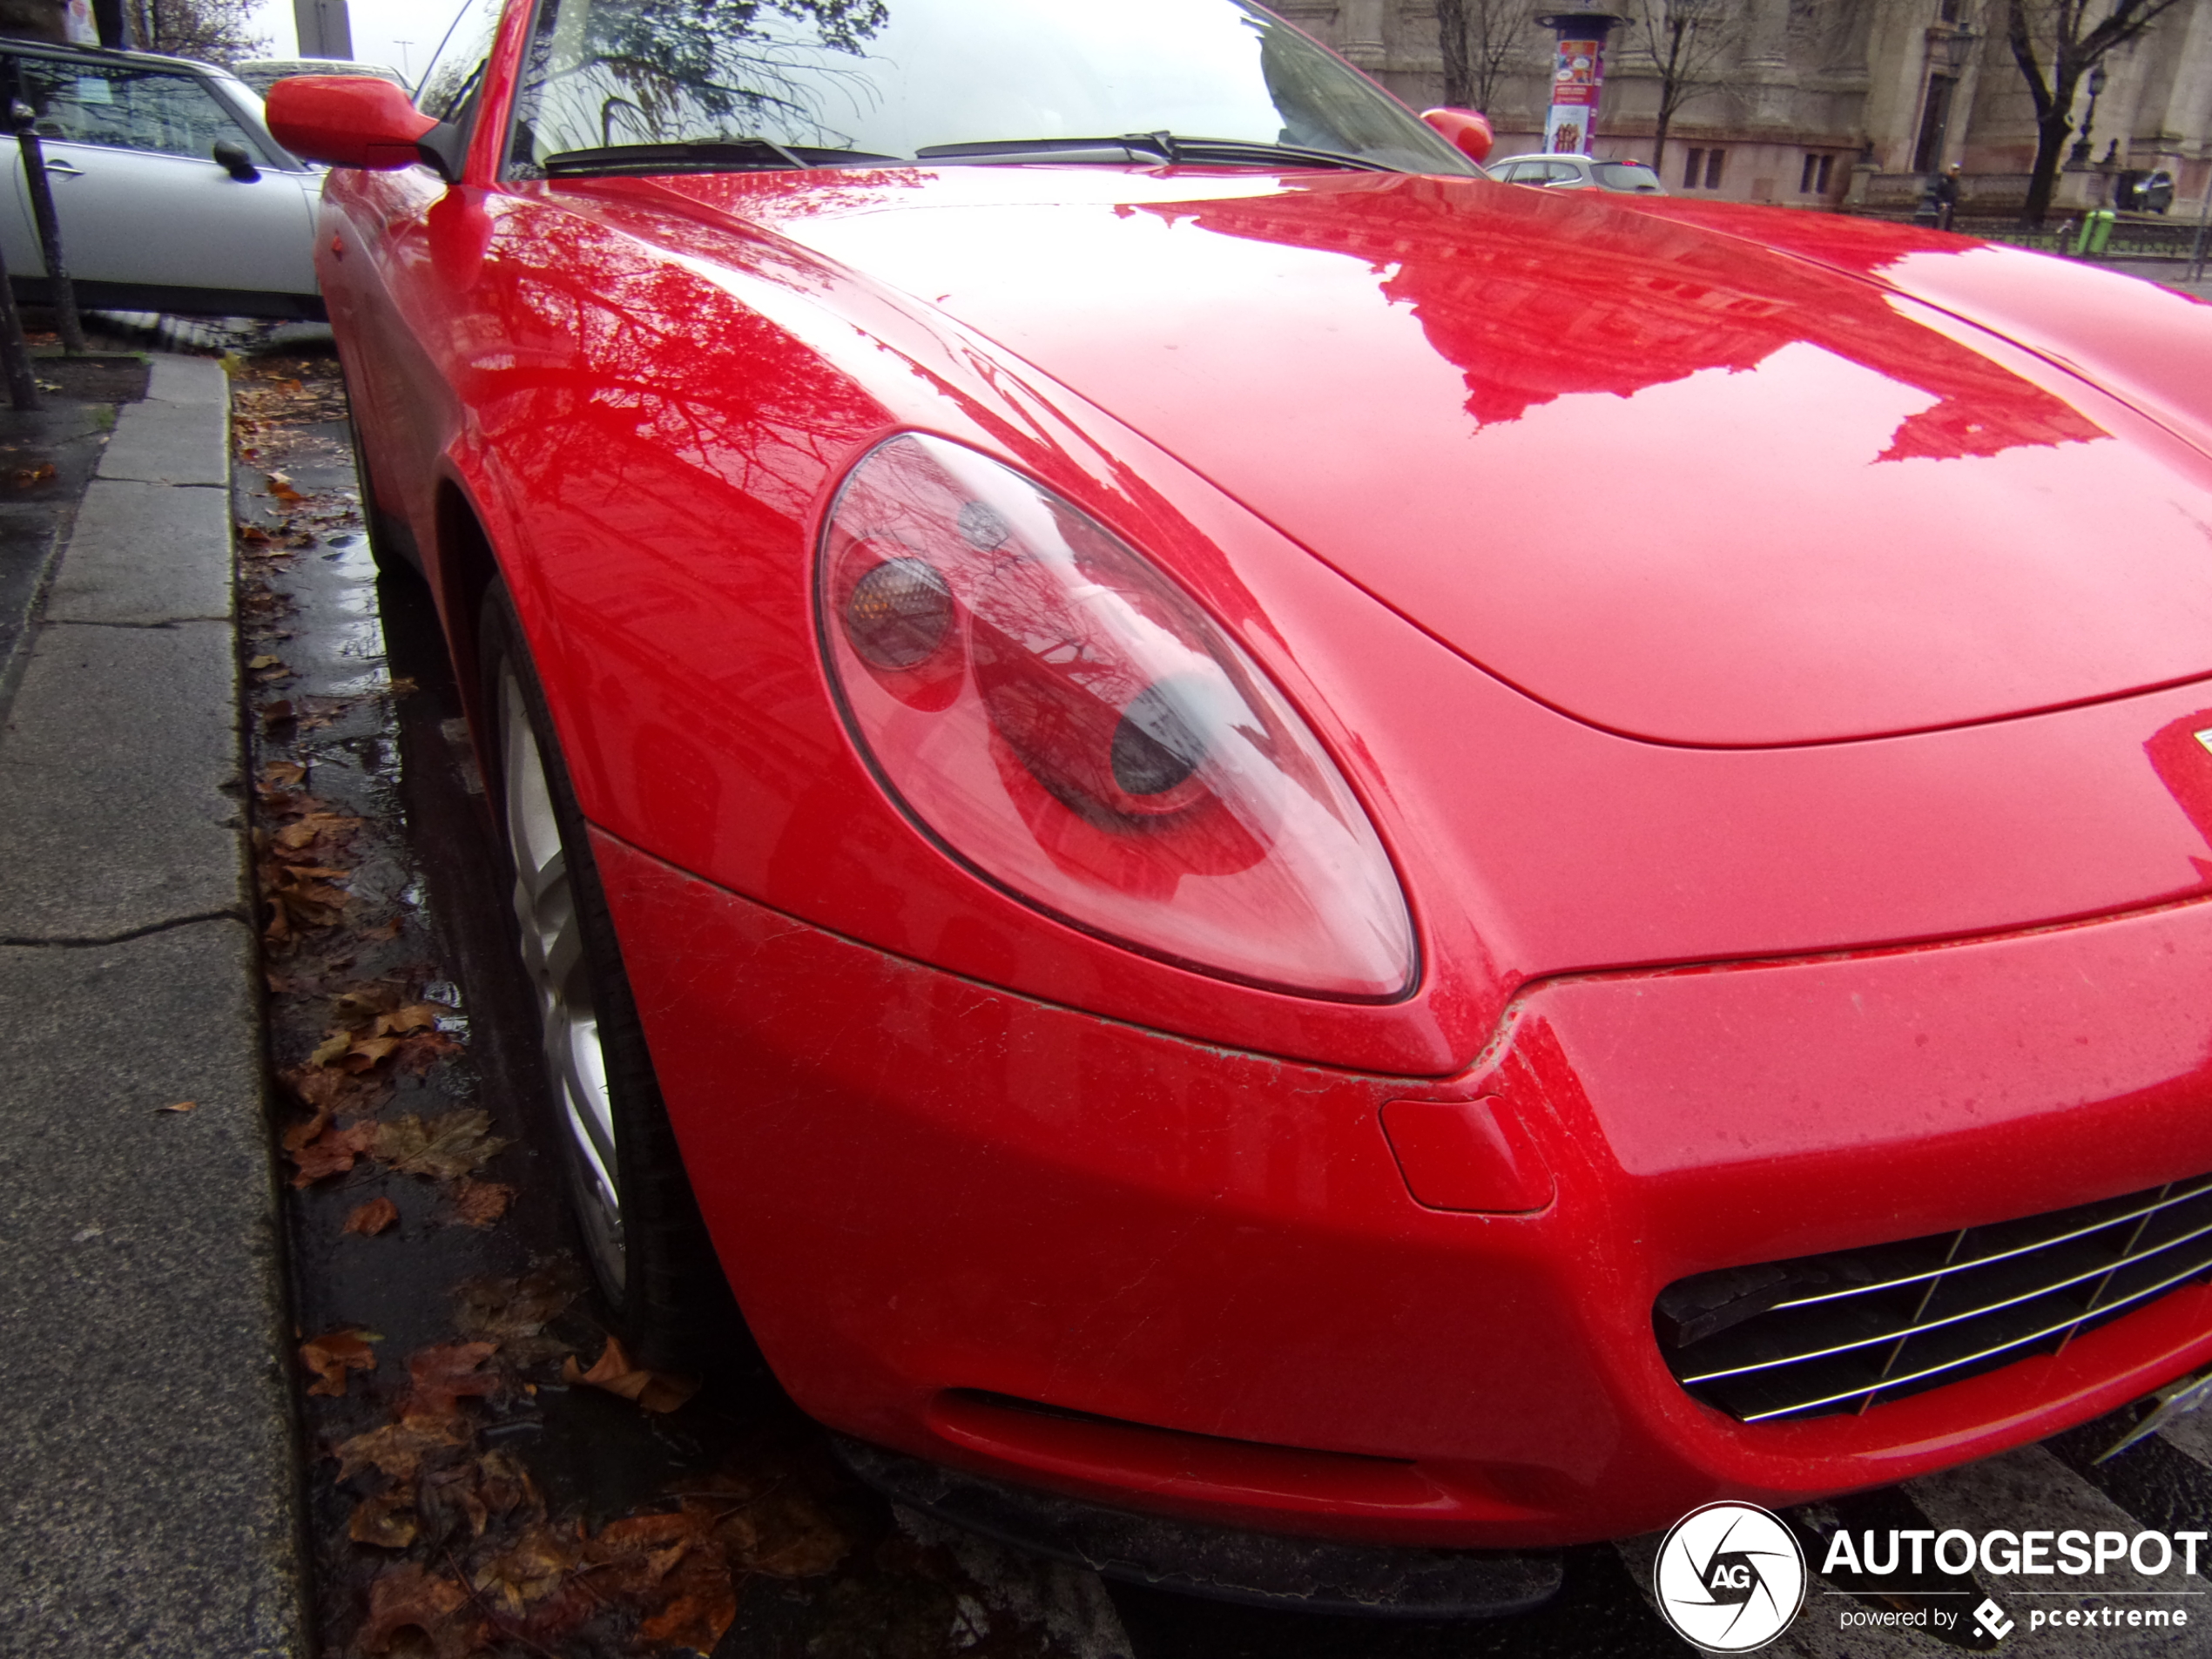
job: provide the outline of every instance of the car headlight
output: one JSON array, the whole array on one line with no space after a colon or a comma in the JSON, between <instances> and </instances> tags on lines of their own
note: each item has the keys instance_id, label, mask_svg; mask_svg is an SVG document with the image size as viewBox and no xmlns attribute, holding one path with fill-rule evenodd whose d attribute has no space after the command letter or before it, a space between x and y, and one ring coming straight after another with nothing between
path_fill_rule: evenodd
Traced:
<instances>
[{"instance_id":1,"label":"car headlight","mask_svg":"<svg viewBox=\"0 0 2212 1659\"><path fill-rule=\"evenodd\" d=\"M1314 995L1380 1001L1409 991L1418 971L1413 928L1399 883L1367 816L1317 738L1250 658L1163 574L1068 502L989 458L941 438L911 434L885 441L860 460L839 490L818 550L817 617L833 683L860 750L900 806L947 852L986 879L1062 921L1209 974Z\"/></svg>"}]
</instances>

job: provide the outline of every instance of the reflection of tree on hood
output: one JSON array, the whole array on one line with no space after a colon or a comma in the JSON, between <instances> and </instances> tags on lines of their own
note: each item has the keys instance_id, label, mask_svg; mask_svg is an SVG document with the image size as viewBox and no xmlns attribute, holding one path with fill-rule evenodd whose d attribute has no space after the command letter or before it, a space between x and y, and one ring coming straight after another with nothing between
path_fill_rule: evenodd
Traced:
<instances>
[{"instance_id":1,"label":"reflection of tree on hood","mask_svg":"<svg viewBox=\"0 0 2212 1659\"><path fill-rule=\"evenodd\" d=\"M857 57L888 19L887 0L685 0L666 6L639 0L571 0L548 9L531 51L529 77L541 89L532 117L550 150L603 145L772 135L789 143L837 142L821 122L818 77L834 69L832 54Z\"/></svg>"}]
</instances>

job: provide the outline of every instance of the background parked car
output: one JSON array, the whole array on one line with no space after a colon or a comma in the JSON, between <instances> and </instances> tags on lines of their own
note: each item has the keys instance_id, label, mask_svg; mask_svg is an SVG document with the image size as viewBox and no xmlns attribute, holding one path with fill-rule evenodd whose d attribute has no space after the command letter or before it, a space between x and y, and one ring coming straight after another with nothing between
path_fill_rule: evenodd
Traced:
<instances>
[{"instance_id":1,"label":"background parked car","mask_svg":"<svg viewBox=\"0 0 2212 1659\"><path fill-rule=\"evenodd\" d=\"M2175 193L2175 181L2170 172L2161 169L2146 172L2131 171L2121 174L2115 188L2114 206L2124 210L2163 214L2170 211Z\"/></svg>"},{"instance_id":2,"label":"background parked car","mask_svg":"<svg viewBox=\"0 0 2212 1659\"><path fill-rule=\"evenodd\" d=\"M157 55L9 41L0 64L36 112L67 262L80 306L232 315L317 319L324 314L311 262L320 172L279 146L263 124L260 98L236 78L212 65ZM13 185L0 192L0 246L18 298L36 302L46 299L45 266L20 165L7 151Z\"/></svg>"},{"instance_id":3,"label":"background parked car","mask_svg":"<svg viewBox=\"0 0 2212 1659\"><path fill-rule=\"evenodd\" d=\"M408 89L408 82L400 71L387 65L346 60L300 58L247 60L233 66L234 75L253 90L257 96L266 97L270 86L278 79L297 75L354 76L381 79Z\"/></svg>"},{"instance_id":4,"label":"background parked car","mask_svg":"<svg viewBox=\"0 0 2212 1659\"><path fill-rule=\"evenodd\" d=\"M1552 189L1596 189L1624 193L1667 194L1659 177L1647 164L1631 160L1614 160L1575 154L1545 154L1515 157L1490 166L1493 176L1503 181Z\"/></svg>"}]
</instances>

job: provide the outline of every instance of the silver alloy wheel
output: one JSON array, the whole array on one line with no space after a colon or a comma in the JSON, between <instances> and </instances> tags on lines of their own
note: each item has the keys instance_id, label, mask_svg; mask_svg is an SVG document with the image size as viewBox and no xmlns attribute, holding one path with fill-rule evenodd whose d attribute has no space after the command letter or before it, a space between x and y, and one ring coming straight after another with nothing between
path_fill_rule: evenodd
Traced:
<instances>
[{"instance_id":1,"label":"silver alloy wheel","mask_svg":"<svg viewBox=\"0 0 2212 1659\"><path fill-rule=\"evenodd\" d=\"M612 1290L621 1290L624 1276L621 1203L613 1106L574 892L541 753L522 688L510 666L502 664L498 691L505 827L516 877L513 898L523 962L539 999L546 1071L568 1133L585 1236Z\"/></svg>"}]
</instances>

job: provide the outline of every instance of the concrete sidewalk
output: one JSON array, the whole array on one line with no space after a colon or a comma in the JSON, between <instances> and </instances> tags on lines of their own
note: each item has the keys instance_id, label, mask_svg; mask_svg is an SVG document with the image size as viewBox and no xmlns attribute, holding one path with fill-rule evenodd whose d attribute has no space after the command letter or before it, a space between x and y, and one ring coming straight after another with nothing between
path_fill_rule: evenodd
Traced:
<instances>
[{"instance_id":1,"label":"concrete sidewalk","mask_svg":"<svg viewBox=\"0 0 2212 1659\"><path fill-rule=\"evenodd\" d=\"M248 860L228 496L228 381L212 361L157 358L147 400L122 407L24 653L11 703L0 693L0 1011L9 1035L0 1062L0 1390L7 1430L0 1451L0 1653L50 1656L239 1656L307 1653L300 1521L277 1198L267 1123Z\"/></svg>"}]
</instances>

